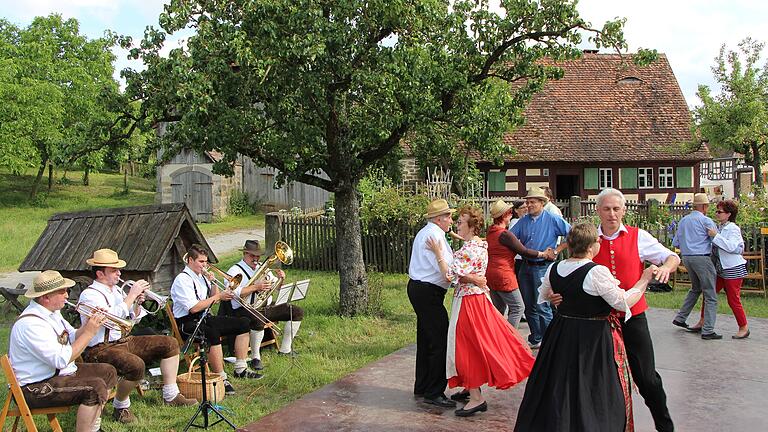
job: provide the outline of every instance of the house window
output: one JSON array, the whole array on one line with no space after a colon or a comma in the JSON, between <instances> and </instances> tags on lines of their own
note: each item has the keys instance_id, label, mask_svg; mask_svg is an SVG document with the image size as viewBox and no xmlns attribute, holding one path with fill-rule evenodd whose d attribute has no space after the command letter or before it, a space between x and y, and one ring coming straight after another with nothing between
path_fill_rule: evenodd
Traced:
<instances>
[{"instance_id":1,"label":"house window","mask_svg":"<svg viewBox=\"0 0 768 432\"><path fill-rule=\"evenodd\" d=\"M604 189L613 187L612 176L612 168L599 168L599 189Z\"/></svg>"},{"instance_id":2,"label":"house window","mask_svg":"<svg viewBox=\"0 0 768 432\"><path fill-rule=\"evenodd\" d=\"M653 188L653 168L638 168L638 188L643 189Z\"/></svg>"},{"instance_id":3,"label":"house window","mask_svg":"<svg viewBox=\"0 0 768 432\"><path fill-rule=\"evenodd\" d=\"M543 170L542 168L542 176L547 176L548 178L549 174L549 170L548 168L544 168Z\"/></svg>"},{"instance_id":4,"label":"house window","mask_svg":"<svg viewBox=\"0 0 768 432\"><path fill-rule=\"evenodd\" d=\"M658 167L659 175L659 188L674 188L673 175L673 167Z\"/></svg>"}]
</instances>

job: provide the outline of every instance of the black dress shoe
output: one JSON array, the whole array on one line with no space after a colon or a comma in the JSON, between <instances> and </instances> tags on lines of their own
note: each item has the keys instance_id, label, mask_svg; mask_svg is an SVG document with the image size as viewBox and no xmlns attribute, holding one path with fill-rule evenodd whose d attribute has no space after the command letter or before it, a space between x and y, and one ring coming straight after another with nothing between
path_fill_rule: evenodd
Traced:
<instances>
[{"instance_id":1,"label":"black dress shoe","mask_svg":"<svg viewBox=\"0 0 768 432\"><path fill-rule=\"evenodd\" d=\"M702 334L701 337L704 340L718 340L723 338L723 336L714 332L712 333Z\"/></svg>"},{"instance_id":2,"label":"black dress shoe","mask_svg":"<svg viewBox=\"0 0 768 432\"><path fill-rule=\"evenodd\" d=\"M425 403L434 405L445 408L451 408L456 407L456 402L448 399L443 395L439 395L439 396L432 398L425 397L423 400Z\"/></svg>"},{"instance_id":3,"label":"black dress shoe","mask_svg":"<svg viewBox=\"0 0 768 432\"><path fill-rule=\"evenodd\" d=\"M473 415L477 412L483 412L487 411L487 402L483 402L483 403L473 408L467 410L467 409L462 408L455 411L455 415L461 417L468 417Z\"/></svg>"},{"instance_id":4,"label":"black dress shoe","mask_svg":"<svg viewBox=\"0 0 768 432\"><path fill-rule=\"evenodd\" d=\"M699 333L702 331L702 327L689 327L686 329L688 332L695 333Z\"/></svg>"},{"instance_id":5,"label":"black dress shoe","mask_svg":"<svg viewBox=\"0 0 768 432\"><path fill-rule=\"evenodd\" d=\"M469 391L465 389L459 392L455 393L450 396L450 399L456 401L466 402L470 397Z\"/></svg>"},{"instance_id":6,"label":"black dress shoe","mask_svg":"<svg viewBox=\"0 0 768 432\"><path fill-rule=\"evenodd\" d=\"M687 329L689 328L688 324L684 322L676 320L673 320L672 323L673 325Z\"/></svg>"},{"instance_id":7,"label":"black dress shoe","mask_svg":"<svg viewBox=\"0 0 768 432\"><path fill-rule=\"evenodd\" d=\"M749 337L750 335L750 330L748 330L743 336L733 335L732 334L732 339L744 339Z\"/></svg>"}]
</instances>

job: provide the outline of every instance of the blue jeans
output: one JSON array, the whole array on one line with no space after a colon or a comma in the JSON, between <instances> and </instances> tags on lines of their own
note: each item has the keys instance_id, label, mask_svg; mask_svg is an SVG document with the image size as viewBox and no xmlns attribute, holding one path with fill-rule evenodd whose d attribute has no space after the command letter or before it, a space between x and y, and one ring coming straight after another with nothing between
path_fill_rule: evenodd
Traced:
<instances>
[{"instance_id":1,"label":"blue jeans","mask_svg":"<svg viewBox=\"0 0 768 432\"><path fill-rule=\"evenodd\" d=\"M538 304L539 288L541 284L541 280L545 275L548 265L531 265L524 260L518 275L519 288L522 295L525 306L525 315L531 332L528 338L529 342L534 344L541 342L544 333L549 324L552 319L552 312L549 303Z\"/></svg>"}]
</instances>

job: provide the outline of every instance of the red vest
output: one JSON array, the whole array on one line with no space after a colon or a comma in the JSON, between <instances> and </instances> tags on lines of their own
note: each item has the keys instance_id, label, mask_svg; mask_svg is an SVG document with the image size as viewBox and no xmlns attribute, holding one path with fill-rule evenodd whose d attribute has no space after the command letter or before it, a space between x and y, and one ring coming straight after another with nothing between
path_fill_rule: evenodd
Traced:
<instances>
[{"instance_id":1,"label":"red vest","mask_svg":"<svg viewBox=\"0 0 768 432\"><path fill-rule=\"evenodd\" d=\"M599 253L593 259L594 262L607 267L611 272L620 282L620 287L625 290L631 289L640 278L644 269L642 260L640 260L638 248L638 228L634 227L626 226L627 232L620 231L618 237L613 240L608 240L601 236L601 247ZM647 303L644 296L630 309L633 316L644 312L648 307Z\"/></svg>"},{"instance_id":2,"label":"red vest","mask_svg":"<svg viewBox=\"0 0 768 432\"><path fill-rule=\"evenodd\" d=\"M518 289L518 283L514 271L515 253L499 242L499 236L507 230L503 227L492 225L488 230L486 240L488 244L488 263L486 273L487 283L489 288L496 291L509 292Z\"/></svg>"}]
</instances>

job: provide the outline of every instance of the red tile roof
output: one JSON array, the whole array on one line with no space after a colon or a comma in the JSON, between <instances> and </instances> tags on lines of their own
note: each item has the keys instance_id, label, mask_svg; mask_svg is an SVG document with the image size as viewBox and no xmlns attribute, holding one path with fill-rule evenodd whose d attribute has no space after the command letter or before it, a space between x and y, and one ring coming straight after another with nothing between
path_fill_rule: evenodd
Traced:
<instances>
[{"instance_id":1,"label":"red tile roof","mask_svg":"<svg viewBox=\"0 0 768 432\"><path fill-rule=\"evenodd\" d=\"M665 55L660 55L658 60L645 67L637 67L632 64L631 55L605 54L585 53L581 59L558 64L566 73L562 79L548 82L542 92L536 94L526 110L526 124L505 136L504 141L516 149L516 154L507 158L508 161L612 161L651 160L701 160L710 158L705 146L694 152L682 154L677 146L692 139L689 127L690 116L686 102Z\"/></svg>"}]
</instances>

